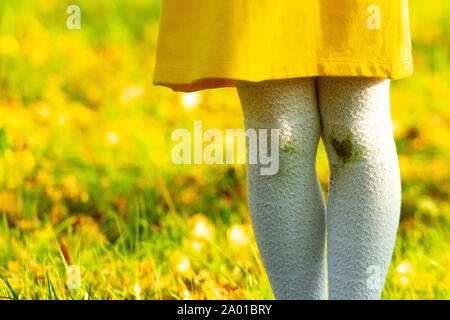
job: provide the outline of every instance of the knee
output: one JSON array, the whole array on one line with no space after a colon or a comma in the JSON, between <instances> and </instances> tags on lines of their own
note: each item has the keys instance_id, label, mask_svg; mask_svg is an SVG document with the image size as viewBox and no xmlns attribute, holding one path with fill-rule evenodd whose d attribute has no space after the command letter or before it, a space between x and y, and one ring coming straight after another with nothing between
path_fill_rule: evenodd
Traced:
<instances>
[{"instance_id":1,"label":"knee","mask_svg":"<svg viewBox=\"0 0 450 320\"><path fill-rule=\"evenodd\" d=\"M371 136L365 132L364 128L358 128L347 126L340 126L338 127L334 127L329 130L325 130L323 137L329 158L329 161L334 164L339 164L343 165L356 162L363 161L373 156L377 148Z\"/></svg>"},{"instance_id":2,"label":"knee","mask_svg":"<svg viewBox=\"0 0 450 320\"><path fill-rule=\"evenodd\" d=\"M314 161L320 138L320 124L314 119L310 119L307 121L302 121L291 123L289 121L285 121L278 126L279 129L280 155L303 157L305 157Z\"/></svg>"},{"instance_id":3,"label":"knee","mask_svg":"<svg viewBox=\"0 0 450 320\"><path fill-rule=\"evenodd\" d=\"M331 163L339 165L343 165L351 163L373 161L386 156L391 157L396 155L396 146L392 131L387 127L382 127L369 121L368 123L349 126L335 126L328 130L323 130L323 139Z\"/></svg>"}]
</instances>

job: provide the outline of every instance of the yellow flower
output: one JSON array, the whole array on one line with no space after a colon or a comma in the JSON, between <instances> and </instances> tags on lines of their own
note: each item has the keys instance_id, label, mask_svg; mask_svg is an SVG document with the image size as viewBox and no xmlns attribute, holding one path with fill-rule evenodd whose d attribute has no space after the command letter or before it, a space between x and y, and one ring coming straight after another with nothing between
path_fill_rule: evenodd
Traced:
<instances>
[{"instance_id":1,"label":"yellow flower","mask_svg":"<svg viewBox=\"0 0 450 320\"><path fill-rule=\"evenodd\" d=\"M214 295L214 299L222 300L226 300L228 298L226 289L217 286L213 286L211 289Z\"/></svg>"},{"instance_id":2,"label":"yellow flower","mask_svg":"<svg viewBox=\"0 0 450 320\"><path fill-rule=\"evenodd\" d=\"M231 246L242 247L248 246L250 242L250 238L246 229L244 225L235 225L231 226L227 231L227 237L228 241Z\"/></svg>"},{"instance_id":3,"label":"yellow flower","mask_svg":"<svg viewBox=\"0 0 450 320\"><path fill-rule=\"evenodd\" d=\"M90 197L89 198L89 193L85 192L87 191L82 191L84 192L81 192L80 197L81 202L85 203L88 202Z\"/></svg>"},{"instance_id":4,"label":"yellow flower","mask_svg":"<svg viewBox=\"0 0 450 320\"><path fill-rule=\"evenodd\" d=\"M12 261L8 261L8 270L12 272L12 273L16 273L20 271L22 267L20 262L11 260Z\"/></svg>"},{"instance_id":5,"label":"yellow flower","mask_svg":"<svg viewBox=\"0 0 450 320\"><path fill-rule=\"evenodd\" d=\"M20 213L21 209L21 202L17 197L15 193L11 191L0 191L0 212L5 212L12 215L16 215Z\"/></svg>"},{"instance_id":6,"label":"yellow flower","mask_svg":"<svg viewBox=\"0 0 450 320\"><path fill-rule=\"evenodd\" d=\"M34 116L36 120L45 122L45 121L49 120L49 118L51 114L51 109L50 104L44 101L37 101L32 105L32 109Z\"/></svg>"},{"instance_id":7,"label":"yellow flower","mask_svg":"<svg viewBox=\"0 0 450 320\"><path fill-rule=\"evenodd\" d=\"M420 210L429 215L432 216L436 217L439 216L439 209L435 202L430 198L428 197L423 197L417 203Z\"/></svg>"},{"instance_id":8,"label":"yellow flower","mask_svg":"<svg viewBox=\"0 0 450 320\"><path fill-rule=\"evenodd\" d=\"M198 92L193 92L189 93L185 93L181 95L181 103L184 108L184 109L189 110L193 109L200 103L201 99L201 94Z\"/></svg>"},{"instance_id":9,"label":"yellow flower","mask_svg":"<svg viewBox=\"0 0 450 320\"><path fill-rule=\"evenodd\" d=\"M232 271L231 275L233 280L237 283L242 280L244 276L242 271L240 267L235 266Z\"/></svg>"},{"instance_id":10,"label":"yellow flower","mask_svg":"<svg viewBox=\"0 0 450 320\"><path fill-rule=\"evenodd\" d=\"M191 229L193 234L196 239L201 240L209 241L213 239L214 235L215 229L211 222L210 221L205 215L198 213L189 218L188 222L192 229Z\"/></svg>"},{"instance_id":11,"label":"yellow flower","mask_svg":"<svg viewBox=\"0 0 450 320\"><path fill-rule=\"evenodd\" d=\"M190 261L189 257L183 254L179 253L174 253L172 259L172 266L176 274L189 278L193 275L193 270L192 270Z\"/></svg>"},{"instance_id":12,"label":"yellow flower","mask_svg":"<svg viewBox=\"0 0 450 320\"><path fill-rule=\"evenodd\" d=\"M62 184L64 194L69 198L74 199L78 197L80 191L78 186L77 179L75 176L71 175L66 175L68 176L63 177Z\"/></svg>"},{"instance_id":13,"label":"yellow flower","mask_svg":"<svg viewBox=\"0 0 450 320\"><path fill-rule=\"evenodd\" d=\"M136 283L134 287L134 291L136 296L136 299L139 300L141 299L140 295L141 291L141 289L138 283Z\"/></svg>"},{"instance_id":14,"label":"yellow flower","mask_svg":"<svg viewBox=\"0 0 450 320\"><path fill-rule=\"evenodd\" d=\"M177 270L181 273L185 273L189 271L190 269L190 263L188 258L186 257L182 257L184 258L181 258L177 265Z\"/></svg>"},{"instance_id":15,"label":"yellow flower","mask_svg":"<svg viewBox=\"0 0 450 320\"><path fill-rule=\"evenodd\" d=\"M52 223L56 224L63 220L68 214L68 210L66 206L63 202L59 202L58 200L52 207L50 212L50 216Z\"/></svg>"},{"instance_id":16,"label":"yellow flower","mask_svg":"<svg viewBox=\"0 0 450 320\"><path fill-rule=\"evenodd\" d=\"M197 198L197 193L195 189L191 187L189 188L184 188L180 195L180 199L184 206L185 204L185 206L189 205L194 202Z\"/></svg>"},{"instance_id":17,"label":"yellow flower","mask_svg":"<svg viewBox=\"0 0 450 320\"><path fill-rule=\"evenodd\" d=\"M396 272L402 275L409 275L413 274L413 267L408 261L404 261L398 265L396 269Z\"/></svg>"},{"instance_id":18,"label":"yellow flower","mask_svg":"<svg viewBox=\"0 0 450 320\"><path fill-rule=\"evenodd\" d=\"M202 248L202 243L197 241L193 241L192 240L191 245L194 249L196 251L200 251Z\"/></svg>"},{"instance_id":19,"label":"yellow flower","mask_svg":"<svg viewBox=\"0 0 450 320\"><path fill-rule=\"evenodd\" d=\"M110 144L114 144L118 142L119 138L117 134L118 133L112 132L108 132L106 135L107 140Z\"/></svg>"},{"instance_id":20,"label":"yellow flower","mask_svg":"<svg viewBox=\"0 0 450 320\"><path fill-rule=\"evenodd\" d=\"M413 275L414 271L413 272L413 267L409 262L405 260L397 266L394 277L394 281L396 285L400 286L404 286L408 285L410 281L410 277Z\"/></svg>"},{"instance_id":21,"label":"yellow flower","mask_svg":"<svg viewBox=\"0 0 450 320\"><path fill-rule=\"evenodd\" d=\"M189 292L187 289L184 289L183 294L183 300L189 300L190 293Z\"/></svg>"}]
</instances>

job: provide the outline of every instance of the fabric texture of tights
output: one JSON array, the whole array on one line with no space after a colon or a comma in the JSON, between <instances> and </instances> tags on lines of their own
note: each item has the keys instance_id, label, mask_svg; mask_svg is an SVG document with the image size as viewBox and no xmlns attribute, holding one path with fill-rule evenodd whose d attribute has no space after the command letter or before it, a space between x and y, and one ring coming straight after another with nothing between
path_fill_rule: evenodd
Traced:
<instances>
[{"instance_id":1,"label":"fabric texture of tights","mask_svg":"<svg viewBox=\"0 0 450 320\"><path fill-rule=\"evenodd\" d=\"M282 299L379 299L390 262L394 246L400 211L401 188L397 154L391 126L388 79L337 77L318 77L275 80L256 82L237 81L236 86L242 104L245 128L280 129L279 170L276 175L260 175L260 164L247 164L247 177L249 209L256 240L275 298ZM330 167L330 180L326 210L316 170L316 154L320 136L324 143Z\"/></svg>"}]
</instances>

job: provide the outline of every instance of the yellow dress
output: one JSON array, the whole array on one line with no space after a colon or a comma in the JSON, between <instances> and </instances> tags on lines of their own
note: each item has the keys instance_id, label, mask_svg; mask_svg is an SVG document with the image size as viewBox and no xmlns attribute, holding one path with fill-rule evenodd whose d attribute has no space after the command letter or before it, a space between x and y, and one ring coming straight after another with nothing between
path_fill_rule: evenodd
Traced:
<instances>
[{"instance_id":1,"label":"yellow dress","mask_svg":"<svg viewBox=\"0 0 450 320\"><path fill-rule=\"evenodd\" d=\"M318 76L345 76L378 77L396 79L412 74L411 44L407 0L163 0L154 74L154 84L170 87L174 90L187 92L210 88L233 86L235 80L259 81L273 79Z\"/></svg>"}]
</instances>

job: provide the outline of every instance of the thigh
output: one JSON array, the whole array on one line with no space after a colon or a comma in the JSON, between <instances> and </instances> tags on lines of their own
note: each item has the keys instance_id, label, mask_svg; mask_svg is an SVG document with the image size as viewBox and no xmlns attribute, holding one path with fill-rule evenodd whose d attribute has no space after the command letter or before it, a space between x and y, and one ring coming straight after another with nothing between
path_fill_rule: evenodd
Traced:
<instances>
[{"instance_id":1,"label":"thigh","mask_svg":"<svg viewBox=\"0 0 450 320\"><path fill-rule=\"evenodd\" d=\"M309 159L314 157L320 137L320 118L317 103L316 91L314 78L295 78L291 79L271 80L259 82L250 82L238 81L236 85L239 96L241 100L244 117L245 127L248 129L279 129L279 146L282 154L287 153L296 157L305 157Z\"/></svg>"},{"instance_id":2,"label":"thigh","mask_svg":"<svg viewBox=\"0 0 450 320\"><path fill-rule=\"evenodd\" d=\"M325 120L336 121L355 122L359 120L363 120L368 116L373 116L376 114L386 116L389 111L389 94L390 80L382 78L352 77L317 77L317 87L320 111L325 113Z\"/></svg>"},{"instance_id":3,"label":"thigh","mask_svg":"<svg viewBox=\"0 0 450 320\"><path fill-rule=\"evenodd\" d=\"M242 105L244 116L244 120L250 125L254 124L265 125L269 127L281 127L285 124L292 123L302 117L308 116L313 117L318 116L317 102L314 78L297 78L289 79L269 80L258 82L240 81L236 81L236 86Z\"/></svg>"},{"instance_id":4,"label":"thigh","mask_svg":"<svg viewBox=\"0 0 450 320\"><path fill-rule=\"evenodd\" d=\"M389 97L389 80L378 78L338 77L321 77L317 78L318 102L322 127L322 137L332 162L339 159L345 162L352 160L356 160L380 151L384 140L392 137Z\"/></svg>"}]
</instances>

